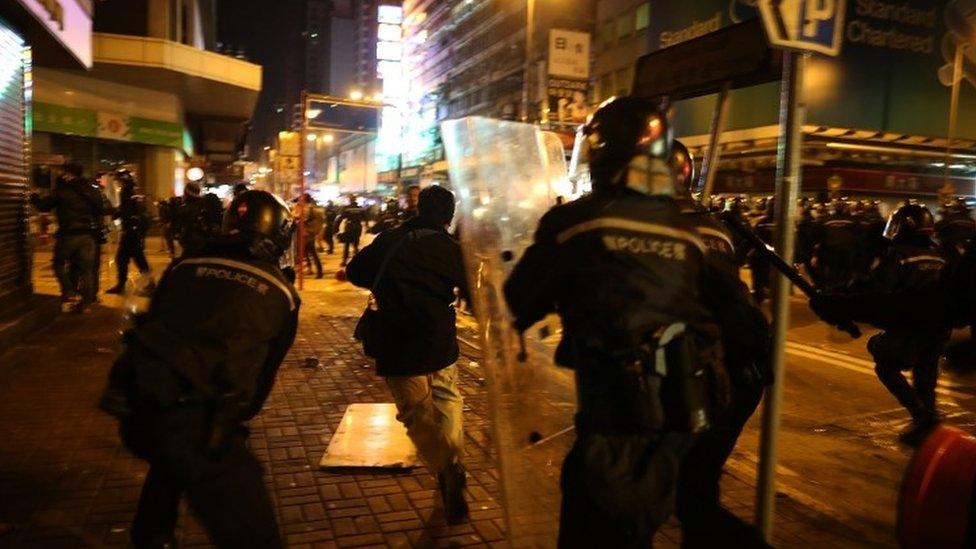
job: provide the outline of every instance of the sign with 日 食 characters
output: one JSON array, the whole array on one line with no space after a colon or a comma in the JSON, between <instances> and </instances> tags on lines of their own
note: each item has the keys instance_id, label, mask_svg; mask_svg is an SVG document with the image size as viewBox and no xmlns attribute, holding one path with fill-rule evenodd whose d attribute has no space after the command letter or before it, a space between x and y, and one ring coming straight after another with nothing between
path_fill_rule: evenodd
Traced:
<instances>
[{"instance_id":1,"label":"sign with \u65e5 \u98df characters","mask_svg":"<svg viewBox=\"0 0 976 549\"><path fill-rule=\"evenodd\" d=\"M548 75L574 79L588 79L590 74L589 70L590 62L590 33L559 29L552 29L549 34Z\"/></svg>"}]
</instances>

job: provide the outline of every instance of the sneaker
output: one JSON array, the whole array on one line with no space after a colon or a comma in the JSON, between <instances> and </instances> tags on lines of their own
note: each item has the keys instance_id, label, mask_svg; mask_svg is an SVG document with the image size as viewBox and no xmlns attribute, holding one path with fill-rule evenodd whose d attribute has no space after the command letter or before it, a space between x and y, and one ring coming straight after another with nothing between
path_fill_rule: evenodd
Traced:
<instances>
[{"instance_id":1,"label":"sneaker","mask_svg":"<svg viewBox=\"0 0 976 549\"><path fill-rule=\"evenodd\" d=\"M92 309L91 304L82 302L80 302L70 311L74 314L85 315L92 313Z\"/></svg>"},{"instance_id":2,"label":"sneaker","mask_svg":"<svg viewBox=\"0 0 976 549\"><path fill-rule=\"evenodd\" d=\"M459 463L454 463L444 471L438 474L438 482L443 503L446 521L450 525L457 525L468 521L469 515L469 508L465 498L464 492L466 485L466 473Z\"/></svg>"},{"instance_id":3,"label":"sneaker","mask_svg":"<svg viewBox=\"0 0 976 549\"><path fill-rule=\"evenodd\" d=\"M108 294L119 295L123 294L125 290L125 287L121 285L116 285L105 291L104 293Z\"/></svg>"}]
</instances>

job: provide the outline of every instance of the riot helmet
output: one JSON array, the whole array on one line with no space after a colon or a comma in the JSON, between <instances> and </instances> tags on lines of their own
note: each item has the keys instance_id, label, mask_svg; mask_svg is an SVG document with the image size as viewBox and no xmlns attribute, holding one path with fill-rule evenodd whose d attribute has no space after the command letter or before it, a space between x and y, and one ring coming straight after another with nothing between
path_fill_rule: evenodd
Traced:
<instances>
[{"instance_id":1,"label":"riot helmet","mask_svg":"<svg viewBox=\"0 0 976 549\"><path fill-rule=\"evenodd\" d=\"M265 191L250 190L242 193L233 199L224 216L223 223L223 233L228 236L243 238L251 243L250 251L260 258L276 261L291 246L294 223L292 215L288 207L280 198Z\"/></svg>"},{"instance_id":2,"label":"riot helmet","mask_svg":"<svg viewBox=\"0 0 976 549\"><path fill-rule=\"evenodd\" d=\"M115 172L114 177L119 183L123 188L133 188L135 185L135 179L133 175L130 170L124 168L120 168Z\"/></svg>"},{"instance_id":3,"label":"riot helmet","mask_svg":"<svg viewBox=\"0 0 976 549\"><path fill-rule=\"evenodd\" d=\"M669 162L675 178L675 186L677 194L689 194L693 193L696 185L695 180L696 175L693 155L681 141L673 140Z\"/></svg>"},{"instance_id":4,"label":"riot helmet","mask_svg":"<svg viewBox=\"0 0 976 549\"><path fill-rule=\"evenodd\" d=\"M908 203L900 207L890 215L882 236L890 240L918 235L930 236L934 230L934 220L931 212L923 205Z\"/></svg>"},{"instance_id":5,"label":"riot helmet","mask_svg":"<svg viewBox=\"0 0 976 549\"><path fill-rule=\"evenodd\" d=\"M960 196L955 198L953 202L948 206L949 212L953 213L957 215L969 215L970 211L970 207L967 202L966 197Z\"/></svg>"},{"instance_id":6,"label":"riot helmet","mask_svg":"<svg viewBox=\"0 0 976 549\"><path fill-rule=\"evenodd\" d=\"M594 189L616 186L625 186L646 194L674 194L674 179L669 165L672 141L671 131L665 114L650 100L632 97L610 98L602 103L590 117L581 130L584 137L582 156L588 161Z\"/></svg>"}]
</instances>

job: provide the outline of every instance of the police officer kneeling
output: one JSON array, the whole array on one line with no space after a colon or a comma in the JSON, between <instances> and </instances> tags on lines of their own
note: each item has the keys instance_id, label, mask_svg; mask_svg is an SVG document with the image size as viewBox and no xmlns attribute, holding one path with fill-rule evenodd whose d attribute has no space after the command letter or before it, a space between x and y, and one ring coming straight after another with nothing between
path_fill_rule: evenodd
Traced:
<instances>
[{"instance_id":1,"label":"police officer kneeling","mask_svg":"<svg viewBox=\"0 0 976 549\"><path fill-rule=\"evenodd\" d=\"M875 370L881 382L911 415L913 425L901 434L900 441L912 446L918 445L940 420L936 405L936 391L939 360L949 336L951 320L946 312L946 300L943 273L946 262L933 240L934 224L932 215L926 207L918 204L905 204L891 215L884 234L892 243L871 273L865 285L850 294L826 294L814 297L810 303L812 309L825 321L832 324L845 320L866 322L885 330L869 339L868 349L875 361ZM911 385L902 372L911 369L913 378Z\"/></svg>"},{"instance_id":2,"label":"police officer kneeling","mask_svg":"<svg viewBox=\"0 0 976 549\"><path fill-rule=\"evenodd\" d=\"M203 247L198 254L188 254L174 261L162 278L147 313L123 337L125 349L113 367L101 408L119 417L122 440L133 453L150 463L132 528L132 540L136 547L164 547L172 545L180 498L186 494L193 512L217 546L224 547L279 547L280 541L275 515L262 478L262 467L245 445L247 431L242 423L257 415L271 390L277 371L296 334L299 297L277 264L282 254L290 246L293 223L286 204L264 191L248 191L234 199L224 220L223 234Z\"/></svg>"},{"instance_id":3,"label":"police officer kneeling","mask_svg":"<svg viewBox=\"0 0 976 549\"><path fill-rule=\"evenodd\" d=\"M707 412L723 376L718 339L702 300L705 243L674 199L674 179L668 163L672 141L665 117L650 101L623 97L603 103L583 129L594 189L591 195L553 208L540 221L533 245L528 248L505 284L506 299L521 331L555 310L560 314L564 331L555 362L575 370L579 405L576 417L577 438L563 465L559 546L564 547L649 547L656 531L673 511L679 459L694 437L708 426Z\"/></svg>"}]
</instances>

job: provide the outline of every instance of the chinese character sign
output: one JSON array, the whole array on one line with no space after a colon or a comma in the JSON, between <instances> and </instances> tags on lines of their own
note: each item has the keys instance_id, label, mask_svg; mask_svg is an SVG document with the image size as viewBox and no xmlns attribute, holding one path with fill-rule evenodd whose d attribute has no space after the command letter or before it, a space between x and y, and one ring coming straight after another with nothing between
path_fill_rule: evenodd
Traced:
<instances>
[{"instance_id":1,"label":"chinese character sign","mask_svg":"<svg viewBox=\"0 0 976 549\"><path fill-rule=\"evenodd\" d=\"M549 37L549 53L548 57L549 75L584 80L589 78L590 50L590 33L558 29L551 29Z\"/></svg>"}]
</instances>

